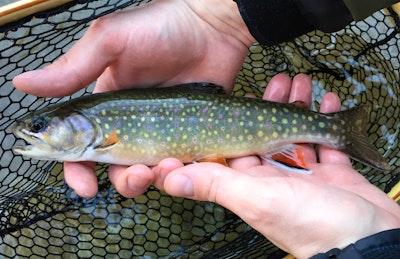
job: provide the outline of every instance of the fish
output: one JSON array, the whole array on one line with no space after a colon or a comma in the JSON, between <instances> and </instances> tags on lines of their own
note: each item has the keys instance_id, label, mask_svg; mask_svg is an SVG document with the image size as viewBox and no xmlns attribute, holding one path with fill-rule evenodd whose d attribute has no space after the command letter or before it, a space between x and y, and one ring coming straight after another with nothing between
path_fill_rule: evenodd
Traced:
<instances>
[{"instance_id":1,"label":"fish","mask_svg":"<svg viewBox=\"0 0 400 259\"><path fill-rule=\"evenodd\" d=\"M255 155L268 159L293 161L287 163L302 168L308 168L301 156L301 143L309 143L327 146L345 153L355 160L377 169L387 171L391 167L369 140L366 131L370 108L366 105L330 114L324 114L302 108L295 105L278 103L255 98L239 97L226 94L221 86L208 83L188 83L171 87L146 89L140 88L128 89L87 95L32 111L16 121L13 127L13 133L27 143L15 145L12 150L17 154L40 160L75 161L88 161L124 165L143 164L149 166L157 165L162 159L171 157L176 158L185 163L210 161L219 162L224 159Z\"/></svg>"}]
</instances>

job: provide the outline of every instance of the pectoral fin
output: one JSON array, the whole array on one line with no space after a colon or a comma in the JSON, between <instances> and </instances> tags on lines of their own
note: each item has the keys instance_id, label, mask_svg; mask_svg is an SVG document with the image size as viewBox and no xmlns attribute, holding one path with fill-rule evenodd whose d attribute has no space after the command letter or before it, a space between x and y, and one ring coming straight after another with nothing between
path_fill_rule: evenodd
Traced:
<instances>
[{"instance_id":1,"label":"pectoral fin","mask_svg":"<svg viewBox=\"0 0 400 259\"><path fill-rule=\"evenodd\" d=\"M228 164L224 155L220 154L214 154L216 155L212 155L198 159L197 162L211 162L218 163L225 166L228 166Z\"/></svg>"},{"instance_id":2,"label":"pectoral fin","mask_svg":"<svg viewBox=\"0 0 400 259\"><path fill-rule=\"evenodd\" d=\"M110 136L105 139L100 145L94 148L95 151L104 151L109 149L116 145L116 144L120 142L120 140L118 137L117 133L115 128L110 135Z\"/></svg>"}]
</instances>

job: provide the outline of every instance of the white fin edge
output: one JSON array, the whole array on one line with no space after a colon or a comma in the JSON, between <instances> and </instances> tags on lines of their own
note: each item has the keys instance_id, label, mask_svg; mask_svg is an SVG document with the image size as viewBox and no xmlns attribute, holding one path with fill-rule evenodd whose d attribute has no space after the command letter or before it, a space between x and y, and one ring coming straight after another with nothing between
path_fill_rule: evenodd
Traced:
<instances>
[{"instance_id":1,"label":"white fin edge","mask_svg":"<svg viewBox=\"0 0 400 259\"><path fill-rule=\"evenodd\" d=\"M291 167L278 162L267 157L261 157L263 160L275 166L280 168L291 172L305 175L309 175L313 174L313 172L312 170L297 168Z\"/></svg>"}]
</instances>

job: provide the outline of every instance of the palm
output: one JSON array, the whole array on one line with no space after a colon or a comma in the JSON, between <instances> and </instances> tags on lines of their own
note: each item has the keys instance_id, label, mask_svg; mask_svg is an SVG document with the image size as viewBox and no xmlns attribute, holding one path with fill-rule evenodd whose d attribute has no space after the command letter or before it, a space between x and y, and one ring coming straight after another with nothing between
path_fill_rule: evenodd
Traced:
<instances>
[{"instance_id":1,"label":"palm","mask_svg":"<svg viewBox=\"0 0 400 259\"><path fill-rule=\"evenodd\" d=\"M227 206L281 248L297 255L310 255L309 251L313 251L313 253L326 251L333 247L343 247L361 238L399 224L396 214L400 214L400 209L394 202L387 198L383 192L371 184L350 166L326 163L310 165L314 172L314 175L300 175L275 169L268 165L260 166L254 169L250 169L250 175L258 177L252 183L251 193L245 194L252 199L246 199L246 207ZM300 237L296 233L309 233L310 229L314 230L312 234L305 234ZM383 222L375 223L375 218L379 218ZM322 244L319 240L333 240ZM258 208L256 213L245 213ZM242 183L245 187L248 180L242 180ZM226 200L221 203L226 206ZM235 190L240 193L240 189Z\"/></svg>"},{"instance_id":2,"label":"palm","mask_svg":"<svg viewBox=\"0 0 400 259\"><path fill-rule=\"evenodd\" d=\"M231 86L247 52L247 46L238 43L233 39L228 40L223 34L216 37L209 36L214 32L212 27L194 13L182 0L174 5L149 5L144 8L140 8L109 16L96 22L93 28L93 33L97 34L96 27L104 28L103 23L107 24L108 28L114 28L118 26L124 29L117 31L110 31L107 35L105 51L112 50L116 52L111 55L108 67L97 82L96 91L105 91L113 88L130 87L134 85L148 86L161 85L170 85L184 82L209 81L223 85ZM222 70L224 73L215 73ZM85 36L91 37L91 33Z\"/></svg>"},{"instance_id":3,"label":"palm","mask_svg":"<svg viewBox=\"0 0 400 259\"><path fill-rule=\"evenodd\" d=\"M155 1L138 8L115 13L96 20L90 27L85 35L64 55L54 63L44 68L44 74L33 70L34 76L30 77L26 74L15 78L14 83L22 91L41 96L63 96L73 93L97 80L96 92L106 91L137 86L166 86L184 82L207 81L226 86L228 92L251 44L241 31L231 32L235 28L229 27L218 28L212 24L213 15L202 9L199 1L189 1L190 5L185 1L167 0L165 1Z\"/></svg>"}]
</instances>

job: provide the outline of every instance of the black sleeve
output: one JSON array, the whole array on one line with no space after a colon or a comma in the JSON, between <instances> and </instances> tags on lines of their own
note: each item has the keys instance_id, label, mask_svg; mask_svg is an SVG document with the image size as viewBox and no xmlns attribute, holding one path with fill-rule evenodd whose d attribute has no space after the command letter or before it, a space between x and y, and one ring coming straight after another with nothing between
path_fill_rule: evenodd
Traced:
<instances>
[{"instance_id":1,"label":"black sleeve","mask_svg":"<svg viewBox=\"0 0 400 259\"><path fill-rule=\"evenodd\" d=\"M316 29L326 32L331 32L340 30L360 15L372 14L373 11L377 11L381 8L397 1L389 0L384 0L384 4L379 1L367 0L368 6L360 0L236 0L239 10L251 34L256 38L258 42L264 45L271 45L290 40L296 37Z\"/></svg>"},{"instance_id":2,"label":"black sleeve","mask_svg":"<svg viewBox=\"0 0 400 259\"><path fill-rule=\"evenodd\" d=\"M332 249L326 253L314 255L311 259L330 259L334 258L341 259L374 259L379 258L392 259L396 259L400 258L400 229L394 229L392 230L384 231L362 239L353 244L350 245L342 250L338 249Z\"/></svg>"}]
</instances>

